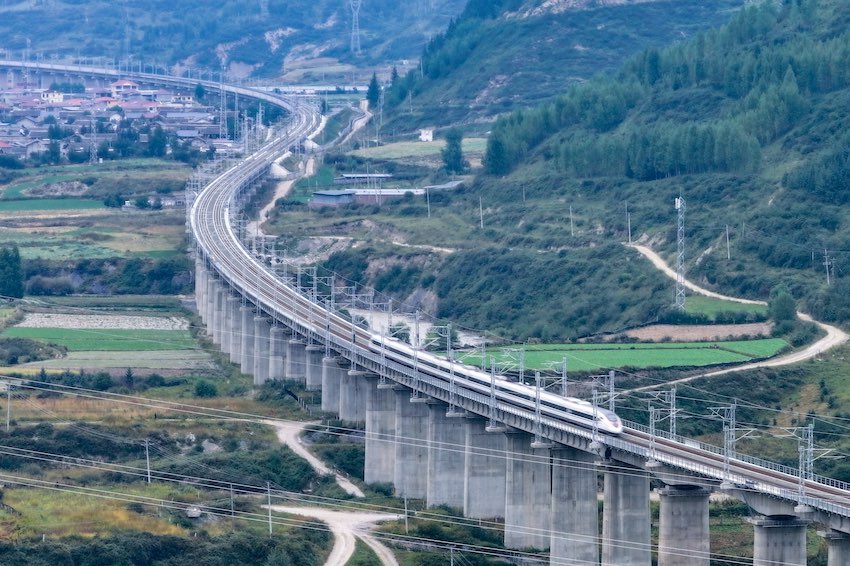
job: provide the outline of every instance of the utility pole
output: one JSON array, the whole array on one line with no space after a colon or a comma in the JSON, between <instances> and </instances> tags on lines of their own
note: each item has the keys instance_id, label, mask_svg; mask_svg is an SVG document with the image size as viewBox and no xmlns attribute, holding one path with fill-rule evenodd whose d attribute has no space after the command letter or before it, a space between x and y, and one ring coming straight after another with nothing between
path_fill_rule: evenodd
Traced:
<instances>
[{"instance_id":1,"label":"utility pole","mask_svg":"<svg viewBox=\"0 0 850 566\"><path fill-rule=\"evenodd\" d=\"M10 429L11 411L11 382L7 381L6 383L7 387L7 396L6 419L6 432L8 433Z\"/></svg>"},{"instance_id":2,"label":"utility pole","mask_svg":"<svg viewBox=\"0 0 850 566\"><path fill-rule=\"evenodd\" d=\"M571 237L574 237L574 231L573 212L572 207L570 204L569 211L570 227L570 231Z\"/></svg>"},{"instance_id":3,"label":"utility pole","mask_svg":"<svg viewBox=\"0 0 850 566\"><path fill-rule=\"evenodd\" d=\"M147 483L151 485L151 471L149 451L149 441L147 438L145 442L146 466L147 464Z\"/></svg>"},{"instance_id":4,"label":"utility pole","mask_svg":"<svg viewBox=\"0 0 850 566\"><path fill-rule=\"evenodd\" d=\"M831 261L828 255L828 251L825 247L824 252L824 264L826 271L826 281L828 286L831 285L830 273L830 269Z\"/></svg>"},{"instance_id":5,"label":"utility pole","mask_svg":"<svg viewBox=\"0 0 850 566\"><path fill-rule=\"evenodd\" d=\"M479 196L479 208L480 224L480 228L482 229L484 228L483 215L483 209L482 198L483 197Z\"/></svg>"},{"instance_id":6,"label":"utility pole","mask_svg":"<svg viewBox=\"0 0 850 566\"><path fill-rule=\"evenodd\" d=\"M268 512L268 528L270 538L273 534L272 513L271 501L271 497L270 482L267 482L267 490Z\"/></svg>"},{"instance_id":7,"label":"utility pole","mask_svg":"<svg viewBox=\"0 0 850 566\"><path fill-rule=\"evenodd\" d=\"M677 275L674 299L674 306L677 310L684 311L686 302L685 289L685 230L684 226L686 205L683 197L680 196L675 199L675 208L677 212L677 250L676 271Z\"/></svg>"},{"instance_id":8,"label":"utility pole","mask_svg":"<svg viewBox=\"0 0 850 566\"><path fill-rule=\"evenodd\" d=\"M729 232L729 227L727 223L726 226L726 238L727 256L727 260L731 259L730 245Z\"/></svg>"},{"instance_id":9,"label":"utility pole","mask_svg":"<svg viewBox=\"0 0 850 566\"><path fill-rule=\"evenodd\" d=\"M626 200L625 206L625 210L627 223L628 237L628 242L630 246L632 243L631 227L630 218L630 214L628 206L628 202Z\"/></svg>"}]
</instances>

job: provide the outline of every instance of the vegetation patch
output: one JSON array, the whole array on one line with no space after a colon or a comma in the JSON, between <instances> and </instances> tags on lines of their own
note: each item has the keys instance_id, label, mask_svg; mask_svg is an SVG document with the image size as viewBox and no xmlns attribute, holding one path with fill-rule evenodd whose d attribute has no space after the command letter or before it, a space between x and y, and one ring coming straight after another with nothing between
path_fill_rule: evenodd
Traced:
<instances>
[{"instance_id":1,"label":"vegetation patch","mask_svg":"<svg viewBox=\"0 0 850 566\"><path fill-rule=\"evenodd\" d=\"M27 338L61 346L71 351L132 350L194 350L199 346L188 330L149 330L103 329L34 328L15 327L4 330L3 337Z\"/></svg>"},{"instance_id":2,"label":"vegetation patch","mask_svg":"<svg viewBox=\"0 0 850 566\"><path fill-rule=\"evenodd\" d=\"M105 206L101 202L94 200L69 198L67 199L39 199L17 200L0 201L0 213L35 211L87 210L105 209Z\"/></svg>"},{"instance_id":3,"label":"vegetation patch","mask_svg":"<svg viewBox=\"0 0 850 566\"><path fill-rule=\"evenodd\" d=\"M606 368L642 368L695 367L719 364L738 363L772 357L789 346L783 339L763 339L765 340L685 343L587 344L539 344L523 346L525 367L531 370L542 370L551 369L566 357L569 371L585 371ZM499 364L503 364L514 358L515 354L510 357L496 349L488 349L486 368L493 359ZM462 360L466 363L477 366L481 366L481 355L474 352L462 355Z\"/></svg>"}]
</instances>

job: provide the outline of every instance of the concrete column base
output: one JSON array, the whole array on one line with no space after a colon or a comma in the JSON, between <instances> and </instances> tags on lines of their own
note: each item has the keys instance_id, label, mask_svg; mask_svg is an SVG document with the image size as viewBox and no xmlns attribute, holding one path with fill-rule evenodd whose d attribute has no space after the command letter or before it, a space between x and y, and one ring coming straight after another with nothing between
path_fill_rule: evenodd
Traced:
<instances>
[{"instance_id":1,"label":"concrete column base","mask_svg":"<svg viewBox=\"0 0 850 566\"><path fill-rule=\"evenodd\" d=\"M291 335L289 329L282 326L273 326L270 331L269 344L269 379L274 380L283 380L284 374L285 344Z\"/></svg>"},{"instance_id":2,"label":"concrete column base","mask_svg":"<svg viewBox=\"0 0 850 566\"><path fill-rule=\"evenodd\" d=\"M226 328L227 308L227 304L228 292L222 284L216 285L215 306L215 311L213 334L213 342L221 347L224 343L224 337Z\"/></svg>"},{"instance_id":3,"label":"concrete column base","mask_svg":"<svg viewBox=\"0 0 850 566\"><path fill-rule=\"evenodd\" d=\"M244 306L240 308L241 327L242 333L241 337L240 360L240 368L243 374L251 374L254 366L254 347L255 343L254 334L254 310L250 307Z\"/></svg>"},{"instance_id":4,"label":"concrete column base","mask_svg":"<svg viewBox=\"0 0 850 566\"><path fill-rule=\"evenodd\" d=\"M603 466L604 474L604 492L602 554L602 564L630 566L650 566L651 560L649 486L649 476L644 470L628 467L622 463L614 462Z\"/></svg>"},{"instance_id":5,"label":"concrete column base","mask_svg":"<svg viewBox=\"0 0 850 566\"><path fill-rule=\"evenodd\" d=\"M243 332L241 312L240 313L241 303L241 299L236 298L236 303L230 304L231 310L229 314L231 321L231 348L229 353L231 363L241 365L242 349L242 336Z\"/></svg>"},{"instance_id":6,"label":"concrete column base","mask_svg":"<svg viewBox=\"0 0 850 566\"><path fill-rule=\"evenodd\" d=\"M710 566L709 513L709 500L710 490L695 486L670 486L660 491L660 515L658 561L658 566Z\"/></svg>"},{"instance_id":7,"label":"concrete column base","mask_svg":"<svg viewBox=\"0 0 850 566\"><path fill-rule=\"evenodd\" d=\"M426 499L428 508L442 505L462 509L464 501L465 445L464 419L446 416L447 404L433 400L426 403L429 412L428 439L428 466Z\"/></svg>"},{"instance_id":8,"label":"concrete column base","mask_svg":"<svg viewBox=\"0 0 850 566\"><path fill-rule=\"evenodd\" d=\"M284 374L286 379L304 382L306 373L306 343L300 339L296 338L292 338L287 343L287 352L284 366Z\"/></svg>"},{"instance_id":9,"label":"concrete column base","mask_svg":"<svg viewBox=\"0 0 850 566\"><path fill-rule=\"evenodd\" d=\"M396 450L395 445L395 431L396 427L395 410L395 396L392 390L378 388L378 376L370 373L365 376L367 388L365 459L364 481L368 484L381 483L392 483L394 479Z\"/></svg>"},{"instance_id":10,"label":"concrete column base","mask_svg":"<svg viewBox=\"0 0 850 566\"><path fill-rule=\"evenodd\" d=\"M339 416L341 420L349 422L365 422L366 416L366 404L367 386L365 377L368 373L355 370L350 370L344 374L341 384L340 391Z\"/></svg>"},{"instance_id":11,"label":"concrete column base","mask_svg":"<svg viewBox=\"0 0 850 566\"><path fill-rule=\"evenodd\" d=\"M323 412L332 413L339 415L340 409L340 388L343 377L348 371L339 365L338 358L334 357L325 357L322 361L322 403L321 407Z\"/></svg>"},{"instance_id":12,"label":"concrete column base","mask_svg":"<svg viewBox=\"0 0 850 566\"><path fill-rule=\"evenodd\" d=\"M270 324L268 318L261 316L254 317L254 351L253 368L252 373L254 377L254 385L258 386L268 381L270 342Z\"/></svg>"},{"instance_id":13,"label":"concrete column base","mask_svg":"<svg viewBox=\"0 0 850 566\"><path fill-rule=\"evenodd\" d=\"M222 344L222 351L232 357L235 347L239 340L239 335L235 331L239 326L241 322L239 315L240 298L233 296L228 296L225 305L225 322L223 339Z\"/></svg>"},{"instance_id":14,"label":"concrete column base","mask_svg":"<svg viewBox=\"0 0 850 566\"><path fill-rule=\"evenodd\" d=\"M550 563L555 564L599 564L599 530L597 491L597 470L594 454L576 449L559 446L552 450L552 493L551 514L552 535L550 547Z\"/></svg>"},{"instance_id":15,"label":"concrete column base","mask_svg":"<svg viewBox=\"0 0 850 566\"><path fill-rule=\"evenodd\" d=\"M826 540L828 545L828 559L827 566L847 566L850 562L850 535L837 531L831 530L829 531L819 531L818 534Z\"/></svg>"},{"instance_id":16,"label":"concrete column base","mask_svg":"<svg viewBox=\"0 0 850 566\"><path fill-rule=\"evenodd\" d=\"M410 403L412 390L401 386L394 388L395 400L396 434L394 475L395 494L398 498L425 499L427 495L428 443L428 431L429 415L427 405L423 403Z\"/></svg>"},{"instance_id":17,"label":"concrete column base","mask_svg":"<svg viewBox=\"0 0 850 566\"><path fill-rule=\"evenodd\" d=\"M324 346L314 345L309 345L305 347L306 353L305 375L306 379L306 385L305 389L308 391L320 391L322 387L322 360L325 350Z\"/></svg>"},{"instance_id":18,"label":"concrete column base","mask_svg":"<svg viewBox=\"0 0 850 566\"><path fill-rule=\"evenodd\" d=\"M506 458L506 439L503 433L487 433L486 428L487 420L476 417L467 417L464 422L465 432L464 513L464 517L481 519L504 518L505 512Z\"/></svg>"},{"instance_id":19,"label":"concrete column base","mask_svg":"<svg viewBox=\"0 0 850 566\"><path fill-rule=\"evenodd\" d=\"M507 445L506 489L505 506L505 548L520 549L532 548L542 550L549 548L551 537L551 470L549 448L535 449L531 447L534 436L520 431L510 431L506 433Z\"/></svg>"},{"instance_id":20,"label":"concrete column base","mask_svg":"<svg viewBox=\"0 0 850 566\"><path fill-rule=\"evenodd\" d=\"M806 530L809 522L792 517L761 517L747 519L754 527L754 566L806 566Z\"/></svg>"}]
</instances>

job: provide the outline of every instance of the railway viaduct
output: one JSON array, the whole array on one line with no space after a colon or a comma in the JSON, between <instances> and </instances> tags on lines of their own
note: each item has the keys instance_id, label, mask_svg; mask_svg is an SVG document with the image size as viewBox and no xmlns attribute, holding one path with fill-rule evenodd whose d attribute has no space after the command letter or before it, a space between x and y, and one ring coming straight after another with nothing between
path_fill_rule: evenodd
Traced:
<instances>
[{"instance_id":1,"label":"railway viaduct","mask_svg":"<svg viewBox=\"0 0 850 566\"><path fill-rule=\"evenodd\" d=\"M506 548L549 550L551 564L650 565L655 550L659 566L710 565L708 494L719 489L743 500L754 510L754 565L805 565L807 528L817 524L829 545L829 566L850 565L850 485L816 475L809 469L794 469L665 433L652 435L646 427L629 422L619 437L540 414L540 408L465 386L465 365L453 364L450 371L423 371L423 361L434 355L416 350L408 358L388 357L383 341L378 345L338 312L332 297L318 297L240 241L234 220L254 183L265 175L271 162L315 130L318 121L314 109L277 96L240 87L225 87L287 108L290 121L259 150L212 178L197 192L187 216L195 242L197 308L215 344L258 385L270 379L301 379L309 390L321 391L322 410L349 422L366 423L366 483L391 483L397 496L424 499L429 507L444 505L461 509L467 518L504 519ZM118 77L118 71L58 65L37 70L49 76ZM661 480L658 547L651 547L650 478ZM199 81L134 73L134 81L193 86ZM20 61L0 63L8 74L25 72ZM598 476L604 480L601 530L598 515ZM219 84L201 81L213 91Z\"/></svg>"}]
</instances>

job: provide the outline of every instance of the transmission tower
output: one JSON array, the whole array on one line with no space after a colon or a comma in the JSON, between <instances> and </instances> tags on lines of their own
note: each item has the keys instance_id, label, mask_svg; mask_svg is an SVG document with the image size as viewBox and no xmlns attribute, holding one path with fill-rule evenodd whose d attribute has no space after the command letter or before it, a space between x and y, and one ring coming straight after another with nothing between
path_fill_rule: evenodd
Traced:
<instances>
[{"instance_id":1,"label":"transmission tower","mask_svg":"<svg viewBox=\"0 0 850 566\"><path fill-rule=\"evenodd\" d=\"M360 9L362 5L362 0L349 0L349 4L352 14L352 26L350 44L351 52L357 55L361 54L359 15Z\"/></svg>"},{"instance_id":2,"label":"transmission tower","mask_svg":"<svg viewBox=\"0 0 850 566\"><path fill-rule=\"evenodd\" d=\"M674 307L682 312L685 308L686 299L685 292L685 265L684 261L685 247L685 212L686 206L684 198L680 196L675 199L675 208L678 212L677 227L677 238L676 281L674 301Z\"/></svg>"}]
</instances>

